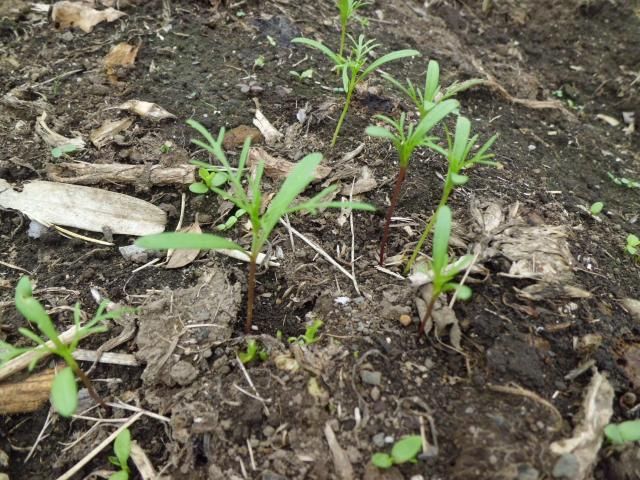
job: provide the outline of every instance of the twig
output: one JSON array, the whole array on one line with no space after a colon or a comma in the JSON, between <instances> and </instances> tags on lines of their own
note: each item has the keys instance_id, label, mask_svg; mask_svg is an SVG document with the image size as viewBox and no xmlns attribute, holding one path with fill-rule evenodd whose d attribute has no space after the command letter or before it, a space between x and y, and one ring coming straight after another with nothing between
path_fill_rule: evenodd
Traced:
<instances>
[{"instance_id":1,"label":"twig","mask_svg":"<svg viewBox=\"0 0 640 480\"><path fill-rule=\"evenodd\" d=\"M101 363L119 365L135 367L140 365L135 356L129 354L109 352L105 352L101 354L96 351L80 349L76 349L73 353L73 357L77 360L97 363Z\"/></svg>"},{"instance_id":2,"label":"twig","mask_svg":"<svg viewBox=\"0 0 640 480\"><path fill-rule=\"evenodd\" d=\"M350 219L351 241L351 272L354 288L357 294L360 295L360 292L355 274L355 235L354 230L353 209L350 212ZM355 176L352 181L352 184L349 199L350 204L353 200L353 193L355 182Z\"/></svg>"},{"instance_id":3,"label":"twig","mask_svg":"<svg viewBox=\"0 0 640 480\"><path fill-rule=\"evenodd\" d=\"M534 392L528 390L516 384L509 385L508 386L487 384L489 389L498 392L521 396L536 401L549 409L556 418L556 424L553 431L557 431L561 429L563 421L562 416L554 405Z\"/></svg>"},{"instance_id":4,"label":"twig","mask_svg":"<svg viewBox=\"0 0 640 480\"><path fill-rule=\"evenodd\" d=\"M27 463L31 457L40 441L44 439L44 433L49 425L51 424L53 419L51 414L51 410L49 409L45 422L36 439L36 440L30 450L23 463Z\"/></svg>"},{"instance_id":5,"label":"twig","mask_svg":"<svg viewBox=\"0 0 640 480\"><path fill-rule=\"evenodd\" d=\"M262 398L254 385L244 365L236 354L236 359L238 364L246 379L248 384L249 384L255 395L255 399L256 399L262 403L265 411L266 416L270 415L268 408L266 404L266 399ZM253 396L247 393L249 392L244 391L238 386L234 384L237 389L250 396Z\"/></svg>"}]
</instances>

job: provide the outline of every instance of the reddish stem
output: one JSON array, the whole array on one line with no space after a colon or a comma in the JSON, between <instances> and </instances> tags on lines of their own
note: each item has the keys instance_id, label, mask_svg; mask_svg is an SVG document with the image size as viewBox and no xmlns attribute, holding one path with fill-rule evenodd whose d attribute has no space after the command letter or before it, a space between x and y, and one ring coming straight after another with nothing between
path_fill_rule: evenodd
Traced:
<instances>
[{"instance_id":1,"label":"reddish stem","mask_svg":"<svg viewBox=\"0 0 640 480\"><path fill-rule=\"evenodd\" d=\"M255 286L257 254L251 254L250 258L249 267L248 284L247 307L247 314L245 322L244 330L245 334L249 334L251 332L251 328L253 319L254 302L255 294Z\"/></svg>"},{"instance_id":2,"label":"reddish stem","mask_svg":"<svg viewBox=\"0 0 640 480\"><path fill-rule=\"evenodd\" d=\"M405 178L407 167L401 166L397 176L392 196L390 205L387 210L382 238L381 242L379 262L380 266L384 266L385 251L388 240L390 225L390 221L399 199L401 188Z\"/></svg>"},{"instance_id":3,"label":"reddish stem","mask_svg":"<svg viewBox=\"0 0 640 480\"><path fill-rule=\"evenodd\" d=\"M421 320L418 331L418 339L423 336L425 329L427 319L428 320L432 313L435 304L436 298L435 296L432 296L431 300L429 304L426 312L424 316Z\"/></svg>"},{"instance_id":4,"label":"reddish stem","mask_svg":"<svg viewBox=\"0 0 640 480\"><path fill-rule=\"evenodd\" d=\"M95 402L105 409L109 408L95 390L90 380L82 370L78 367L73 369L75 374L79 377L82 382L87 389L88 392Z\"/></svg>"}]
</instances>

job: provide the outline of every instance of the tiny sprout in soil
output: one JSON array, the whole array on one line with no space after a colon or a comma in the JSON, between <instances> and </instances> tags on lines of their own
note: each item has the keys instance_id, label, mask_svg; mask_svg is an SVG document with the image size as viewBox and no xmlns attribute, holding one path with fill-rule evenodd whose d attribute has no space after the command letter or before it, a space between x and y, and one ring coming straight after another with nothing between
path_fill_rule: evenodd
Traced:
<instances>
[{"instance_id":1,"label":"tiny sprout in soil","mask_svg":"<svg viewBox=\"0 0 640 480\"><path fill-rule=\"evenodd\" d=\"M331 186L326 188L311 198L301 203L294 203L297 197L310 185L314 178L314 173L323 158L319 152L310 154L300 160L263 213L262 176L264 172L264 162L260 162L255 170L255 174L248 178L249 192L245 192L242 184L244 172L249 154L251 140L246 138L239 160L238 167L234 170L229 163L222 147L225 131L222 127L216 140L203 125L189 119L188 124L202 135L206 142L195 139L191 141L214 155L222 165L222 170L226 175L231 190L226 191L212 185L208 188L224 200L229 201L248 215L251 226L252 239L249 256L249 272L247 286L247 312L244 329L246 333L250 333L253 319L257 258L281 218L290 213L301 211L315 214L320 210L327 208L346 208L373 211L374 207L364 203L331 201L327 200L337 187ZM159 250L180 249L234 249L243 250L241 246L231 240L210 234L184 233L163 233L140 238L136 244L144 248Z\"/></svg>"},{"instance_id":2,"label":"tiny sprout in soil","mask_svg":"<svg viewBox=\"0 0 640 480\"><path fill-rule=\"evenodd\" d=\"M432 109L417 125L411 124L405 125L405 115L402 114L399 121L380 115L376 117L390 126L392 130L378 126L367 126L366 133L370 136L387 139L394 145L398 156L399 164L399 169L391 199L391 203L387 211L380 248L379 263L383 266L386 245L388 240L390 220L398 202L402 185L412 156L415 149L422 146L430 145L433 138L428 137L428 133L446 116L458 108L459 104L454 100L447 100Z\"/></svg>"},{"instance_id":3,"label":"tiny sprout in soil","mask_svg":"<svg viewBox=\"0 0 640 480\"><path fill-rule=\"evenodd\" d=\"M297 78L299 82L303 82L306 79L311 79L313 76L314 71L313 68L309 68L309 69L299 72L292 70L289 73Z\"/></svg>"},{"instance_id":4,"label":"tiny sprout in soil","mask_svg":"<svg viewBox=\"0 0 640 480\"><path fill-rule=\"evenodd\" d=\"M633 234L629 234L626 239L626 245L625 250L630 254L637 257L640 261L640 238Z\"/></svg>"},{"instance_id":5,"label":"tiny sprout in soil","mask_svg":"<svg viewBox=\"0 0 640 480\"><path fill-rule=\"evenodd\" d=\"M114 465L121 469L108 477L108 480L128 480L131 473L128 463L131 451L131 434L129 429L123 429L117 436L114 442L114 450L115 456L109 457L109 461Z\"/></svg>"},{"instance_id":6,"label":"tiny sprout in soil","mask_svg":"<svg viewBox=\"0 0 640 480\"><path fill-rule=\"evenodd\" d=\"M371 462L377 467L383 469L388 469L397 464L401 464L409 462L416 463L416 458L422 449L422 438L418 435L413 435L405 437L394 444L392 448L391 454L383 453L375 453L372 457Z\"/></svg>"},{"instance_id":7,"label":"tiny sprout in soil","mask_svg":"<svg viewBox=\"0 0 640 480\"><path fill-rule=\"evenodd\" d=\"M607 172L608 177L617 185L626 187L627 188L640 188L640 181L635 180L624 177L617 177L609 172Z\"/></svg>"},{"instance_id":8,"label":"tiny sprout in soil","mask_svg":"<svg viewBox=\"0 0 640 480\"><path fill-rule=\"evenodd\" d=\"M330 146L334 147L347 113L356 87L370 75L386 64L400 59L419 55L418 50L406 49L389 53L375 60L367 66L369 53L381 45L375 44L373 40L366 40L361 34L356 41L352 36L348 36L353 45L349 58L344 58L341 54L336 53L320 42L303 37L295 38L291 42L303 44L320 51L331 60L342 77L343 91L346 96L344 106L340 116Z\"/></svg>"},{"instance_id":9,"label":"tiny sprout in soil","mask_svg":"<svg viewBox=\"0 0 640 480\"><path fill-rule=\"evenodd\" d=\"M318 333L323 324L321 320L315 319L306 329L304 334L297 337L289 337L288 340L289 343L298 343L302 345L309 345L314 343L319 340Z\"/></svg>"},{"instance_id":10,"label":"tiny sprout in soil","mask_svg":"<svg viewBox=\"0 0 640 480\"><path fill-rule=\"evenodd\" d=\"M610 424L605 427L604 432L605 437L613 444L620 444L639 441L640 439L640 420L634 420L627 421L617 424Z\"/></svg>"},{"instance_id":11,"label":"tiny sprout in soil","mask_svg":"<svg viewBox=\"0 0 640 480\"><path fill-rule=\"evenodd\" d=\"M473 260L473 255L466 255L449 264L448 248L451 231L452 221L452 216L450 208L445 205L436 210L436 218L433 241L431 268L433 274L431 299L427 307L426 313L420 322L418 333L419 337L423 335L426 323L432 313L435 303L441 294L450 291L456 291L457 297L463 300L469 299L472 294L471 289L465 285L458 284L452 281L459 273L470 265Z\"/></svg>"},{"instance_id":12,"label":"tiny sprout in soil","mask_svg":"<svg viewBox=\"0 0 640 480\"><path fill-rule=\"evenodd\" d=\"M602 211L604 207L604 203L599 201L594 203L593 203L590 208L590 213L595 216L599 215Z\"/></svg>"},{"instance_id":13,"label":"tiny sprout in soil","mask_svg":"<svg viewBox=\"0 0 640 480\"><path fill-rule=\"evenodd\" d=\"M56 159L57 159L70 153L72 153L78 150L78 149L75 145L71 144L66 144L61 146L52 148L51 153L52 157Z\"/></svg>"},{"instance_id":14,"label":"tiny sprout in soil","mask_svg":"<svg viewBox=\"0 0 640 480\"><path fill-rule=\"evenodd\" d=\"M94 400L103 407L106 405L94 389L89 379L80 368L73 355L81 339L92 334L108 331L103 322L108 319L117 318L124 314L126 310L116 310L104 313L109 301L103 301L92 319L84 325L80 324L81 318L80 304L76 304L73 313L75 325L75 334L69 346L62 342L53 322L42 305L33 296L32 286L28 277L22 277L16 286L15 299L16 308L29 322L35 324L44 337L40 336L28 328L19 328L19 332L25 337L38 345L37 347L16 347L0 340L0 365L24 353L33 351L38 353L28 368L32 370L40 359L48 353L59 356L68 365L58 372L54 378L51 391L51 401L56 411L61 415L66 417L70 416L75 412L78 402L76 380L76 376L81 380ZM47 345L47 338L54 346Z\"/></svg>"},{"instance_id":15,"label":"tiny sprout in soil","mask_svg":"<svg viewBox=\"0 0 640 480\"><path fill-rule=\"evenodd\" d=\"M487 153L497 138L497 134L492 137L470 158L471 151L478 139L478 135L469 138L471 131L471 123L466 117L458 116L454 138L452 144L451 137L447 132L448 147L446 150L437 145L429 143L429 147L446 157L448 165L448 170L440 201L437 210L446 204L450 195L454 189L467 183L469 179L467 175L463 175L462 171L478 164L483 164L493 166L497 168L502 168L501 164L490 159L495 155ZM405 268L405 273L409 272L417 257L433 226L435 219L434 214L425 228Z\"/></svg>"},{"instance_id":16,"label":"tiny sprout in soil","mask_svg":"<svg viewBox=\"0 0 640 480\"><path fill-rule=\"evenodd\" d=\"M266 361L269 357L269 353L265 349L260 346L256 340L252 339L247 341L247 346L245 352L238 352L238 357L243 364L248 364L255 360Z\"/></svg>"}]
</instances>

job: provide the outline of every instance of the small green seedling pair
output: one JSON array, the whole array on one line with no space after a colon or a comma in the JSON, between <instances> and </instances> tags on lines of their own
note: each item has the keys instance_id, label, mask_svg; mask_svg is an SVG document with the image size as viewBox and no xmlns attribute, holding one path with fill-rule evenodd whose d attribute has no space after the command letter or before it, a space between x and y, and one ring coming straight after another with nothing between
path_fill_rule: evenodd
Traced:
<instances>
[{"instance_id":1,"label":"small green seedling pair","mask_svg":"<svg viewBox=\"0 0 640 480\"><path fill-rule=\"evenodd\" d=\"M108 477L108 480L128 480L131 473L128 463L131 451L131 434L129 429L125 429L119 433L114 442L114 450L115 456L109 457L109 461L114 465L121 469Z\"/></svg>"},{"instance_id":2,"label":"small green seedling pair","mask_svg":"<svg viewBox=\"0 0 640 480\"><path fill-rule=\"evenodd\" d=\"M626 239L626 244L625 248L626 252L640 259L640 238L633 234L629 234Z\"/></svg>"},{"instance_id":3,"label":"small green seedling pair","mask_svg":"<svg viewBox=\"0 0 640 480\"><path fill-rule=\"evenodd\" d=\"M605 437L613 444L616 445L632 442L640 441L640 420L636 419L619 423L620 424L610 424L605 427L604 432Z\"/></svg>"},{"instance_id":4,"label":"small green seedling pair","mask_svg":"<svg viewBox=\"0 0 640 480\"><path fill-rule=\"evenodd\" d=\"M318 341L319 339L318 333L323 324L322 320L316 319L305 329L305 333L297 337L289 337L288 340L289 343L297 343L301 345L309 345L314 343Z\"/></svg>"},{"instance_id":5,"label":"small green seedling pair","mask_svg":"<svg viewBox=\"0 0 640 480\"><path fill-rule=\"evenodd\" d=\"M248 339L247 344L246 351L238 353L238 357L243 364L248 364L255 360L265 361L269 358L269 354L267 350L260 346L257 341L253 339Z\"/></svg>"},{"instance_id":6,"label":"small green seedling pair","mask_svg":"<svg viewBox=\"0 0 640 480\"><path fill-rule=\"evenodd\" d=\"M352 43L351 53L348 58L344 58L340 52L336 53L320 42L303 37L295 38L291 42L299 43L318 50L334 63L335 67L341 75L343 91L346 96L344 105L332 138L331 146L334 147L346 116L357 86L372 74L386 64L400 59L419 55L418 50L406 49L388 53L368 64L368 57L379 45L373 40L366 40L361 34L356 41L353 37L348 36Z\"/></svg>"},{"instance_id":7,"label":"small green seedling pair","mask_svg":"<svg viewBox=\"0 0 640 480\"><path fill-rule=\"evenodd\" d=\"M37 347L16 347L0 340L0 365L24 353L32 351L37 353L28 368L32 370L40 359L48 353L58 356L63 359L67 366L61 369L55 376L52 384L51 395L51 401L54 408L61 416L70 417L76 410L78 402L76 376L80 379L94 400L102 406L106 405L94 389L89 379L81 369L73 356L80 340L90 334L106 332L107 328L104 324L105 320L117 318L125 313L124 309L108 312L104 312L109 302L105 300L100 305L93 318L85 324L81 325L81 316L80 305L76 304L73 313L76 330L74 337L68 346L61 341L53 322L42 305L33 297L32 284L27 276L21 278L16 287L15 298L16 308L31 324L35 324L43 337L26 328L17 329L23 336L37 344ZM54 345L49 347L46 338Z\"/></svg>"},{"instance_id":8,"label":"small green seedling pair","mask_svg":"<svg viewBox=\"0 0 640 480\"><path fill-rule=\"evenodd\" d=\"M227 174L223 171L204 162L193 160L190 162L195 165L199 166L198 173L200 181L192 183L189 187L189 189L192 193L201 194L206 194L214 188L221 188L228 180Z\"/></svg>"},{"instance_id":9,"label":"small green seedling pair","mask_svg":"<svg viewBox=\"0 0 640 480\"><path fill-rule=\"evenodd\" d=\"M390 454L384 453L377 453L373 454L371 460L374 465L381 469L388 469L395 465L409 462L412 463L416 463L416 458L422 450L422 438L418 435L411 435L403 438L394 444Z\"/></svg>"},{"instance_id":10,"label":"small green seedling pair","mask_svg":"<svg viewBox=\"0 0 640 480\"><path fill-rule=\"evenodd\" d=\"M204 126L193 120L188 120L188 124L202 135L205 141L191 140L197 145L211 153L222 164L221 171L225 173L230 190L226 191L213 185L208 188L223 199L231 202L239 209L245 211L250 220L252 237L249 258L247 309L245 325L245 333L250 333L253 319L257 258L281 218L288 214L301 211L313 214L326 208L343 208L373 211L374 207L365 203L330 201L329 199L335 190L335 186L328 187L309 199L296 204L295 199L315 180L315 171L322 159L321 153L311 153L298 162L277 193L265 208L261 184L264 171L264 161L258 164L253 174L247 180L249 193L245 192L243 181L251 142L250 138L246 138L239 160L238 167L234 170L229 163L222 147L225 132L224 128L220 130L218 138L214 139ZM141 237L136 244L144 248L158 250L181 249L232 249L243 250L241 246L231 240L211 234L189 233L174 232Z\"/></svg>"}]
</instances>

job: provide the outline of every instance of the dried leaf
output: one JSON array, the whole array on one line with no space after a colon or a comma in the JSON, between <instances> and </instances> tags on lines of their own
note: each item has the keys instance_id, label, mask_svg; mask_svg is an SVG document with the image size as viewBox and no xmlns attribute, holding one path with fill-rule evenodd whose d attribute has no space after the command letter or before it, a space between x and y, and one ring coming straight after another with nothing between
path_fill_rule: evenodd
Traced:
<instances>
[{"instance_id":1,"label":"dried leaf","mask_svg":"<svg viewBox=\"0 0 640 480\"><path fill-rule=\"evenodd\" d=\"M158 121L169 118L176 118L175 116L161 107L154 103L137 100L130 100L116 107L121 110L127 110L137 114L141 117L147 119L154 121Z\"/></svg>"},{"instance_id":2,"label":"dried leaf","mask_svg":"<svg viewBox=\"0 0 640 480\"><path fill-rule=\"evenodd\" d=\"M190 264L198 257L200 250L196 249L180 249L176 250L167 250L167 256L168 260L165 266L166 269L171 269L180 268ZM198 223L196 222L188 226L181 228L178 232L189 233L203 233Z\"/></svg>"},{"instance_id":3,"label":"dried leaf","mask_svg":"<svg viewBox=\"0 0 640 480\"><path fill-rule=\"evenodd\" d=\"M36 122L35 129L38 134L46 143L52 147L61 147L67 145L73 145L77 151L85 148L85 143L81 137L67 138L50 129L46 123L47 113L43 112Z\"/></svg>"},{"instance_id":4,"label":"dried leaf","mask_svg":"<svg viewBox=\"0 0 640 480\"><path fill-rule=\"evenodd\" d=\"M112 141L115 135L129 128L133 122L133 119L127 117L123 119L114 121L106 120L99 128L92 131L90 135L90 139L94 146L99 149Z\"/></svg>"},{"instance_id":5,"label":"dried leaf","mask_svg":"<svg viewBox=\"0 0 640 480\"><path fill-rule=\"evenodd\" d=\"M269 121L259 109L256 109L255 118L253 119L253 123L260 131L265 139L266 145L271 145L275 143L281 139L284 135L276 129Z\"/></svg>"},{"instance_id":6,"label":"dried leaf","mask_svg":"<svg viewBox=\"0 0 640 480\"><path fill-rule=\"evenodd\" d=\"M260 161L264 162L264 172L268 177L276 179L282 179L287 177L295 167L297 165L284 159L274 157L267 153L264 149L257 147L250 149L248 161L249 167L254 168L258 165ZM331 168L319 164L314 173L316 181L325 178L330 174Z\"/></svg>"},{"instance_id":7,"label":"dried leaf","mask_svg":"<svg viewBox=\"0 0 640 480\"><path fill-rule=\"evenodd\" d=\"M121 68L131 68L134 64L141 44L133 45L126 43L119 43L111 48L109 52L106 56L103 61L106 73L111 83L116 84L118 83L118 70Z\"/></svg>"},{"instance_id":8,"label":"dried leaf","mask_svg":"<svg viewBox=\"0 0 640 480\"><path fill-rule=\"evenodd\" d=\"M378 185L370 169L366 165L361 169L360 176L353 185L353 189L351 184L345 184L342 188L340 192L343 195L356 195L371 191L375 189Z\"/></svg>"},{"instance_id":9,"label":"dried leaf","mask_svg":"<svg viewBox=\"0 0 640 480\"><path fill-rule=\"evenodd\" d=\"M90 33L96 25L104 21L112 22L127 14L112 8L108 8L104 10L96 10L84 3L67 1L57 1L52 8L51 17L57 28L64 29L75 27L79 28L86 33Z\"/></svg>"}]
</instances>

